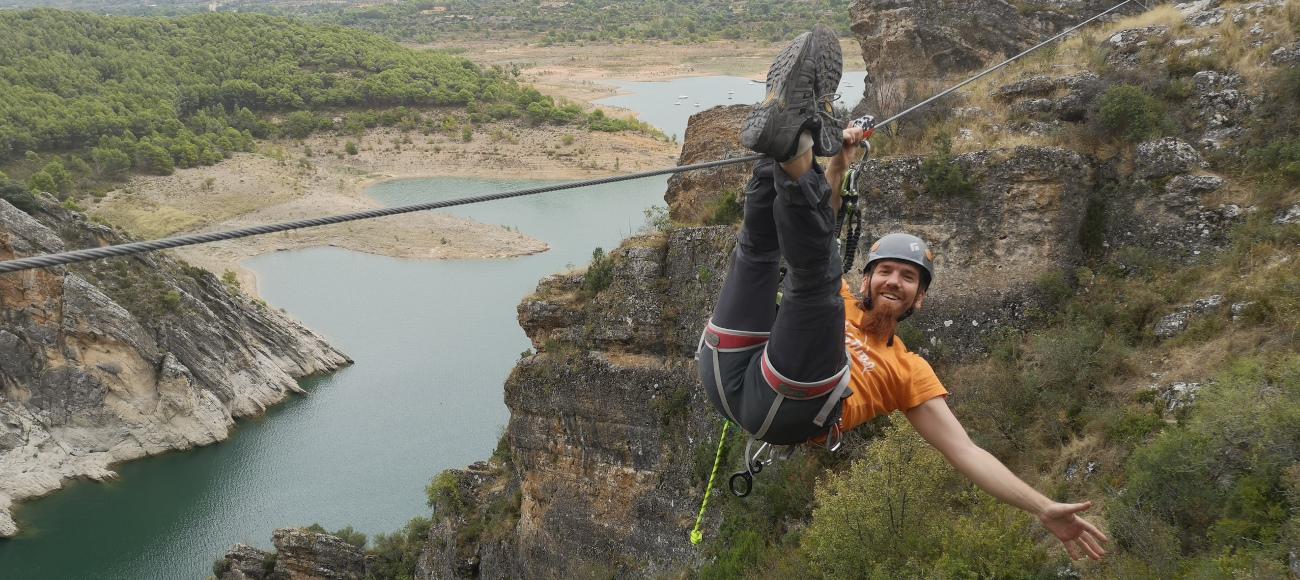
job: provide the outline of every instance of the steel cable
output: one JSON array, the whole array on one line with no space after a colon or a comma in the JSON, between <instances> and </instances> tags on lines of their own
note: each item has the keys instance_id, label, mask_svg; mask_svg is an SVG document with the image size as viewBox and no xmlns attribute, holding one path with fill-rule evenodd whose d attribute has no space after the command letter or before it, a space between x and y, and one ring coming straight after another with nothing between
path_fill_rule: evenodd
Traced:
<instances>
[{"instance_id":1,"label":"steel cable","mask_svg":"<svg viewBox=\"0 0 1300 580\"><path fill-rule=\"evenodd\" d=\"M331 216L243 228L227 231L185 235L156 240L137 242L37 256L0 262L0 274L101 259L285 231L347 222L505 199L562 190L593 186L681 172L711 168L759 160L763 155L747 156L642 172L530 188L443 201L384 208Z\"/></svg>"}]
</instances>

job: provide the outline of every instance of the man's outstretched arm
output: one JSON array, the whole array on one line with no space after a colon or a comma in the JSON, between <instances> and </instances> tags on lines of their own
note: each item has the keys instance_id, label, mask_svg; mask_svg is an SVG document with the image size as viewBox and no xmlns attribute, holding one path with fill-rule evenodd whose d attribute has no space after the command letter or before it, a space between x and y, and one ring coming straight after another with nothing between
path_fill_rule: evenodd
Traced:
<instances>
[{"instance_id":1,"label":"man's outstretched arm","mask_svg":"<svg viewBox=\"0 0 1300 580\"><path fill-rule=\"evenodd\" d=\"M1072 560L1085 556L1099 560L1106 553L1101 544L1110 541L1098 528L1077 514L1091 508L1091 502L1068 504L1054 502L1025 483L997 459L972 441L951 411L943 398L937 397L907 411L906 417L920 435L945 456L948 462L982 489L1002 501L1032 514L1063 543Z\"/></svg>"}]
</instances>

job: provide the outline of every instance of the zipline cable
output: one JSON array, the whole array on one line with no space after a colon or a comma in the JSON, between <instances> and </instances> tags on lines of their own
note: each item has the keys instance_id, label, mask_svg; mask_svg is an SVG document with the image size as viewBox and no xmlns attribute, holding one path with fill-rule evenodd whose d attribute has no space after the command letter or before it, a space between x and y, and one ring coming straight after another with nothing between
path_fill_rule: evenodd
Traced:
<instances>
[{"instance_id":1,"label":"zipline cable","mask_svg":"<svg viewBox=\"0 0 1300 580\"><path fill-rule=\"evenodd\" d=\"M599 185L759 160L765 156L758 154L749 156L621 175L537 187L436 202L406 205L296 221L255 226L228 231L185 235L157 240L136 242L18 259L0 262L0 274L154 251L185 246L340 223L505 199L561 190Z\"/></svg>"},{"instance_id":2,"label":"zipline cable","mask_svg":"<svg viewBox=\"0 0 1300 580\"><path fill-rule=\"evenodd\" d=\"M629 174L538 187L437 202L408 205L217 232L187 235L30 257L0 262L0 274L128 255L292 230L457 206L618 182L761 160L765 155L757 154L748 156L706 162ZM1124 1L1024 51L876 124L874 128L880 128L977 80L1134 1Z\"/></svg>"}]
</instances>

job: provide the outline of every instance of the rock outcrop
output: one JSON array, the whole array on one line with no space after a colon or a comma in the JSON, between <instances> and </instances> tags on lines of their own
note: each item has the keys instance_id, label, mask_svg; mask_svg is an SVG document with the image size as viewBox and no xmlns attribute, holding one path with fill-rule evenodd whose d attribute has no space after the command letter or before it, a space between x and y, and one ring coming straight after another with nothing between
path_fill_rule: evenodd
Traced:
<instances>
[{"instance_id":1,"label":"rock outcrop","mask_svg":"<svg viewBox=\"0 0 1300 580\"><path fill-rule=\"evenodd\" d=\"M304 529L284 528L273 531L274 552L267 552L242 544L237 544L228 551L226 555L215 563L213 572L218 580L359 580L368 577L364 550L353 545L334 535L309 531Z\"/></svg>"},{"instance_id":2,"label":"rock outcrop","mask_svg":"<svg viewBox=\"0 0 1300 580\"><path fill-rule=\"evenodd\" d=\"M862 96L869 110L876 113L891 114L899 110L906 98L904 85L976 69L1015 54L1048 36L1076 24L1084 18L1110 7L1113 3L1091 0L1022 1L1013 4L999 0L855 0L850 8L851 26L860 43L869 77Z\"/></svg>"},{"instance_id":3,"label":"rock outcrop","mask_svg":"<svg viewBox=\"0 0 1300 580\"><path fill-rule=\"evenodd\" d=\"M976 187L969 197L951 197L926 190L921 157L882 158L869 161L863 194L872 202L864 204L863 229L857 269L863 264L870 242L892 231L914 232L930 242L935 252L937 276L924 308L910 323L923 331L929 344L909 345L929 355L946 354L960 359L980 349L980 336L997 325L1023 326L1028 313L1043 306L1039 281L1048 274L1072 272L1082 258L1079 236L1089 202L1095 193L1094 169L1087 158L1063 148L1022 147L1012 150L983 151L958 156L955 161Z\"/></svg>"},{"instance_id":4,"label":"rock outcrop","mask_svg":"<svg viewBox=\"0 0 1300 580\"><path fill-rule=\"evenodd\" d=\"M712 169L674 174L670 179L666 200L673 218L691 223L701 223L707 220L723 195L743 194L742 188L753 168L752 163L721 166ZM686 129L679 165L698 163L720 159L752 155L754 153L741 145L736 127L740 126L752 108L747 105L734 105L723 107L716 107L691 115Z\"/></svg>"},{"instance_id":5,"label":"rock outcrop","mask_svg":"<svg viewBox=\"0 0 1300 580\"><path fill-rule=\"evenodd\" d=\"M236 418L258 414L299 389L295 378L334 369L351 361L309 330L281 314L229 289L212 274L155 253L133 257L0 275L0 536L13 536L18 530L8 511L12 502L53 492L71 478L111 479L113 463L225 440ZM120 235L46 201L33 217L0 200L0 260L122 242Z\"/></svg>"},{"instance_id":6,"label":"rock outcrop","mask_svg":"<svg viewBox=\"0 0 1300 580\"><path fill-rule=\"evenodd\" d=\"M511 461L495 478L484 467L459 475L469 514L443 514L421 559L422 578L479 577L589 577L595 575L661 575L691 565L700 555L686 540L700 494L696 449L711 450L716 444L717 421L698 392L692 355L716 295L734 233L730 226L690 228L628 240L614 254L613 284L588 300L581 295L582 274L562 274L547 279L519 307L521 324L539 351L521 360L506 383L506 401L512 412L507 431ZM517 519L500 538L466 543L461 529L467 524L491 529L502 523L483 519L494 499L490 491L514 488L520 492Z\"/></svg>"}]
</instances>

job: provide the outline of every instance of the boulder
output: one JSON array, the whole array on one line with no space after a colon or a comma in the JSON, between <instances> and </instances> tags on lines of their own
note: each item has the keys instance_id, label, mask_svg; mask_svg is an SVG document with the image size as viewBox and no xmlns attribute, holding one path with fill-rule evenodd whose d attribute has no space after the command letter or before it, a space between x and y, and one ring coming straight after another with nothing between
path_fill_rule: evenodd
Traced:
<instances>
[{"instance_id":1,"label":"boulder","mask_svg":"<svg viewBox=\"0 0 1300 580\"><path fill-rule=\"evenodd\" d=\"M1296 41L1289 46L1281 47L1273 51L1269 57L1269 61L1272 65L1277 66L1295 67L1300 61L1300 41Z\"/></svg>"},{"instance_id":2,"label":"boulder","mask_svg":"<svg viewBox=\"0 0 1300 580\"><path fill-rule=\"evenodd\" d=\"M1278 211L1274 219L1274 224L1300 224L1300 204L1295 204L1283 210Z\"/></svg>"},{"instance_id":3,"label":"boulder","mask_svg":"<svg viewBox=\"0 0 1300 580\"><path fill-rule=\"evenodd\" d=\"M1057 89L1057 81L1046 75L1036 75L995 89L992 93L994 97L1008 101L1028 96L1048 96Z\"/></svg>"},{"instance_id":4,"label":"boulder","mask_svg":"<svg viewBox=\"0 0 1300 580\"><path fill-rule=\"evenodd\" d=\"M1189 196L1194 197L1219 190L1224 182L1223 178L1213 175L1178 175L1170 180L1165 187L1166 192L1173 196Z\"/></svg>"},{"instance_id":5,"label":"boulder","mask_svg":"<svg viewBox=\"0 0 1300 580\"><path fill-rule=\"evenodd\" d=\"M282 528L274 531L272 540L278 554L275 563L274 574L278 577L290 578L294 580L360 580L366 576L365 551L335 536L293 528Z\"/></svg>"},{"instance_id":6,"label":"boulder","mask_svg":"<svg viewBox=\"0 0 1300 580\"><path fill-rule=\"evenodd\" d=\"M1200 315L1213 311L1223 305L1225 298L1221 295L1212 295L1180 307L1173 312L1157 321L1152 333L1159 338L1167 339L1177 336L1188 329L1191 322Z\"/></svg>"},{"instance_id":7,"label":"boulder","mask_svg":"<svg viewBox=\"0 0 1300 580\"><path fill-rule=\"evenodd\" d=\"M235 544L222 559L218 560L213 570L217 580L266 580L274 565L271 553L243 544Z\"/></svg>"},{"instance_id":8,"label":"boulder","mask_svg":"<svg viewBox=\"0 0 1300 580\"><path fill-rule=\"evenodd\" d=\"M1169 32L1169 28L1165 26L1150 26L1141 28L1128 29L1117 32L1105 41L1105 45L1109 50L1106 59L1107 64L1117 68L1124 69L1132 68L1139 63L1138 53L1145 47L1158 40L1165 38Z\"/></svg>"},{"instance_id":9,"label":"boulder","mask_svg":"<svg viewBox=\"0 0 1300 580\"><path fill-rule=\"evenodd\" d=\"M1135 165L1134 177L1140 179L1157 179L1189 172L1200 165L1201 157L1191 145L1177 138L1169 137L1157 140L1138 144Z\"/></svg>"}]
</instances>

